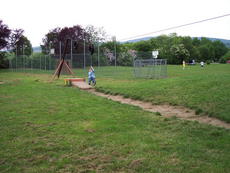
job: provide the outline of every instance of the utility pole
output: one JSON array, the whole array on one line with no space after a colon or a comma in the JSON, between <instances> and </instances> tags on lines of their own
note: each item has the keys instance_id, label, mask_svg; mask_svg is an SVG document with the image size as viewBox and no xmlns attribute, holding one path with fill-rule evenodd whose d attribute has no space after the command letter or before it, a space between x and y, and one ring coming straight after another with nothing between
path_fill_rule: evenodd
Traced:
<instances>
[{"instance_id":1,"label":"utility pole","mask_svg":"<svg viewBox=\"0 0 230 173\"><path fill-rule=\"evenodd\" d=\"M117 59L116 55L117 57L116 52L116 36L113 36L112 39L114 43L114 49L115 63L115 68L116 66L116 59Z\"/></svg>"},{"instance_id":2,"label":"utility pole","mask_svg":"<svg viewBox=\"0 0 230 173\"><path fill-rule=\"evenodd\" d=\"M86 62L85 55L85 38L83 38L84 42L84 71L85 69L85 62L86 64L85 60Z\"/></svg>"}]
</instances>

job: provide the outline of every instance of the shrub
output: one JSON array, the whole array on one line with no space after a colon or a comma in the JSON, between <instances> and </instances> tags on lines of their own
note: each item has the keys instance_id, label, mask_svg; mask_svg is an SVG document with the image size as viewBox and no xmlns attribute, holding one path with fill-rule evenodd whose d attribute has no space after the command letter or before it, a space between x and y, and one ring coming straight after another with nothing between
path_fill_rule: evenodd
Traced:
<instances>
[{"instance_id":1,"label":"shrub","mask_svg":"<svg viewBox=\"0 0 230 173\"><path fill-rule=\"evenodd\" d=\"M226 54L221 57L219 61L221 63L226 63L229 59L230 61L230 49Z\"/></svg>"}]
</instances>

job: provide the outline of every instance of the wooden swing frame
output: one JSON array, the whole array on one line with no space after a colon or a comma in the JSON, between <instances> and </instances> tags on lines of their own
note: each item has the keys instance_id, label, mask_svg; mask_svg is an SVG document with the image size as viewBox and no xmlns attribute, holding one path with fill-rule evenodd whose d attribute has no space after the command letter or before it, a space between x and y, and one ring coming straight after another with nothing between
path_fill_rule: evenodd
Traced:
<instances>
[{"instance_id":1,"label":"wooden swing frame","mask_svg":"<svg viewBox=\"0 0 230 173\"><path fill-rule=\"evenodd\" d=\"M62 70L65 65L66 68L68 73L73 75L74 74L69 65L66 63L65 58L68 45L69 39L67 39L65 43L65 47L64 52L61 58L61 60L58 65L57 69L56 69L54 74L53 77L53 81L57 75L58 79L59 78Z\"/></svg>"}]
</instances>

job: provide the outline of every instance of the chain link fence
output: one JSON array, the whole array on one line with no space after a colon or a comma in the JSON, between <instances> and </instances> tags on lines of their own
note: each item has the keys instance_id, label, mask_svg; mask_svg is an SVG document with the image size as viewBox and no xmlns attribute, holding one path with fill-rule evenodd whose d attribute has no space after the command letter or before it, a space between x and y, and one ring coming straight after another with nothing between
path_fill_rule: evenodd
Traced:
<instances>
[{"instance_id":1,"label":"chain link fence","mask_svg":"<svg viewBox=\"0 0 230 173\"><path fill-rule=\"evenodd\" d=\"M111 56L101 53L102 54L96 53L92 55L90 53L76 54L68 54L65 56L65 60L72 69L76 76L87 77L87 73L90 66L94 67L97 77L127 78L146 77L146 75L150 69L144 71L137 67L138 63L137 63L136 59L144 59L152 57L151 52L137 52L136 57L132 56L126 52L122 52L118 53L111 52ZM9 66L11 71L23 72L38 73L44 73L53 74L58 65L60 61L60 55L42 55L42 54L36 57L23 55L19 56L12 56L9 60ZM156 68L151 70L151 74L158 73L152 78L157 78L161 76L167 77L167 69L163 72L159 72L160 63ZM165 69L166 65L167 64L163 64L165 65L161 70ZM155 63L151 65L156 65ZM149 63L148 68L150 67ZM138 66L141 67L141 65Z\"/></svg>"},{"instance_id":2,"label":"chain link fence","mask_svg":"<svg viewBox=\"0 0 230 173\"><path fill-rule=\"evenodd\" d=\"M140 59L134 61L134 75L138 78L150 78L155 79L166 78L167 76L167 60L163 59Z\"/></svg>"}]
</instances>

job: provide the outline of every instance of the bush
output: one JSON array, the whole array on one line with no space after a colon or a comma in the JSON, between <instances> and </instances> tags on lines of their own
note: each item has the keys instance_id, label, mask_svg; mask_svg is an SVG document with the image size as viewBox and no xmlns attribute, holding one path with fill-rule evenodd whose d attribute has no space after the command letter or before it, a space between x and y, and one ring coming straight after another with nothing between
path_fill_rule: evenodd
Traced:
<instances>
[{"instance_id":1,"label":"bush","mask_svg":"<svg viewBox=\"0 0 230 173\"><path fill-rule=\"evenodd\" d=\"M206 63L207 65L211 64L211 60L207 60Z\"/></svg>"},{"instance_id":2,"label":"bush","mask_svg":"<svg viewBox=\"0 0 230 173\"><path fill-rule=\"evenodd\" d=\"M6 57L6 53L4 52L0 52L0 68L9 68L9 62L7 58Z\"/></svg>"},{"instance_id":3,"label":"bush","mask_svg":"<svg viewBox=\"0 0 230 173\"><path fill-rule=\"evenodd\" d=\"M221 57L219 61L221 63L226 63L229 59L230 61L230 49L226 54Z\"/></svg>"}]
</instances>

